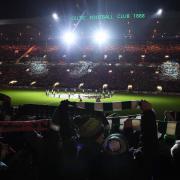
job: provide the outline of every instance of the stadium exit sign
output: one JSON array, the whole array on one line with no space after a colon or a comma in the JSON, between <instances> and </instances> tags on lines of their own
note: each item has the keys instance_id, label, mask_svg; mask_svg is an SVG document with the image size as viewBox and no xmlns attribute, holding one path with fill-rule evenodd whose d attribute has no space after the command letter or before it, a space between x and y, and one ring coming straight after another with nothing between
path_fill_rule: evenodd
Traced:
<instances>
[{"instance_id":1,"label":"stadium exit sign","mask_svg":"<svg viewBox=\"0 0 180 180\"><path fill-rule=\"evenodd\" d=\"M125 19L123 20L134 19L145 19L146 17L145 13L119 13L117 14L103 14L93 15L83 16L85 15L79 16L71 16L71 20L73 21L86 20L121 20Z\"/></svg>"}]
</instances>

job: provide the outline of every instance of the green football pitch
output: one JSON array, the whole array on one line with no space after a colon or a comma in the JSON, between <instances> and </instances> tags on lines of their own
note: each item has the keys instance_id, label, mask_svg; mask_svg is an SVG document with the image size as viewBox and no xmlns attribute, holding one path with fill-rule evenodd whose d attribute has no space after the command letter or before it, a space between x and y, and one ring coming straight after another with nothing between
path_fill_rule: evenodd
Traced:
<instances>
[{"instance_id":1,"label":"green football pitch","mask_svg":"<svg viewBox=\"0 0 180 180\"><path fill-rule=\"evenodd\" d=\"M120 93L115 93L112 98L103 99L102 101L105 102L126 101L137 100L141 100L143 99L149 101L153 106L157 113L157 118L162 120L164 116L163 114L165 110L180 111L180 96L176 96L158 95L148 95L140 94ZM13 106L14 105L31 104L51 105L56 106L57 106L61 100L63 100L64 99L50 97L46 96L45 91L43 90L19 90L9 89L7 90L0 90L0 93L3 93L11 97ZM122 115L126 114L141 113L139 112L141 111L138 110L134 111L125 111L121 112ZM85 99L84 102L93 102L96 100ZM80 101L77 99L71 99L71 101ZM60 92L63 93L65 92Z\"/></svg>"}]
</instances>

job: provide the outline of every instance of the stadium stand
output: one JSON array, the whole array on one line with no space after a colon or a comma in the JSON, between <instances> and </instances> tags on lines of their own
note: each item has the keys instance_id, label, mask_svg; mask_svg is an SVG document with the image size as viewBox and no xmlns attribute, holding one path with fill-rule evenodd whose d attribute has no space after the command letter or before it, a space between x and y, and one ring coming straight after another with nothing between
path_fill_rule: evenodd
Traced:
<instances>
[{"instance_id":1,"label":"stadium stand","mask_svg":"<svg viewBox=\"0 0 180 180\"><path fill-rule=\"evenodd\" d=\"M40 63L32 63L28 65L26 64L9 65L5 64L0 66L1 76L0 83L1 81L1 87L11 87L15 86L24 87L31 87L31 82L35 81L36 83L34 87L48 88L52 88L55 82L60 82L62 88L77 88L79 84L83 82L85 89L101 89L104 84L108 84L109 89L114 90L128 90L128 85L132 85L132 91L158 91L157 86L162 86L162 92L180 92L180 80L171 76L171 74L168 75L163 73L161 69L156 66L152 66L152 63L144 65L138 64L134 65L124 64L108 64L88 63L84 62L84 63L57 65L48 65ZM18 81L14 84L9 83L14 80Z\"/></svg>"},{"instance_id":2,"label":"stadium stand","mask_svg":"<svg viewBox=\"0 0 180 180\"><path fill-rule=\"evenodd\" d=\"M157 120L155 112L150 103L145 101L136 101L105 103L99 102L94 103L62 101L58 107L44 105L26 104L12 107L10 97L0 94L1 101L0 106L0 179L16 179L20 180L69 179L87 180L104 179L117 179L128 180L132 179L149 180L179 179L179 174L174 172L174 168L178 173L180 127L179 120L179 112L166 112L164 121ZM99 49L90 43L86 22L79 25L83 41L77 46L68 51L57 39L57 34L52 32L52 27L57 30L57 25L46 19L39 18L19 21L13 19L11 24L0 25L0 88L36 88L44 89L47 96L49 91L53 93L62 89L73 91L83 83L84 91L101 92L105 84L109 91L124 91L160 94L180 93L180 67L179 63L180 47L179 18L169 18L168 13L161 19L152 18L151 22L147 19L140 21L129 21L113 22L108 25L114 25L116 30L112 44ZM135 109L138 104L143 114L120 116L114 112L129 109ZM55 83L60 84L61 89L55 88ZM105 116L107 110L114 113ZM92 21L92 27L97 23ZM121 32L118 31L121 26Z\"/></svg>"}]
</instances>

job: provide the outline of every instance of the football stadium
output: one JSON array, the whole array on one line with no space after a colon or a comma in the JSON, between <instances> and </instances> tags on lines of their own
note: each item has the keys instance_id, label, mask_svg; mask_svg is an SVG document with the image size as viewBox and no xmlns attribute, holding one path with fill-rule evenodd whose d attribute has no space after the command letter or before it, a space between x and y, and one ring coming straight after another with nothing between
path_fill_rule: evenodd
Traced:
<instances>
[{"instance_id":1,"label":"football stadium","mask_svg":"<svg viewBox=\"0 0 180 180\"><path fill-rule=\"evenodd\" d=\"M170 1L144 2L139 0L123 2L122 0L107 1L67 0L54 0L54 1L26 3L22 2L14 4L15 10L7 4L10 12L7 16L5 9L0 12L0 179L34 179L38 180L49 179L69 179L88 180L101 179L105 180L112 179L130 180L131 179L150 180L179 179L178 167L180 160L180 16L180 10Z\"/></svg>"}]
</instances>

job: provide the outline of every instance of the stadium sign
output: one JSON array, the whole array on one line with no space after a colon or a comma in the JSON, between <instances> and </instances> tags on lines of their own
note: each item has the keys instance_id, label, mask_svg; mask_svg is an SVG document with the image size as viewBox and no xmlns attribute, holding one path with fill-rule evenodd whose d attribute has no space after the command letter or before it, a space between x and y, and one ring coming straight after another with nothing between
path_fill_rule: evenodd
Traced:
<instances>
[{"instance_id":1,"label":"stadium sign","mask_svg":"<svg viewBox=\"0 0 180 180\"><path fill-rule=\"evenodd\" d=\"M98 20L124 20L133 19L137 19L141 20L146 18L146 14L144 13L119 13L115 14L104 14L90 15L84 16L86 15L78 16L72 16L69 18L73 21L86 20L93 20L91 21Z\"/></svg>"}]
</instances>

